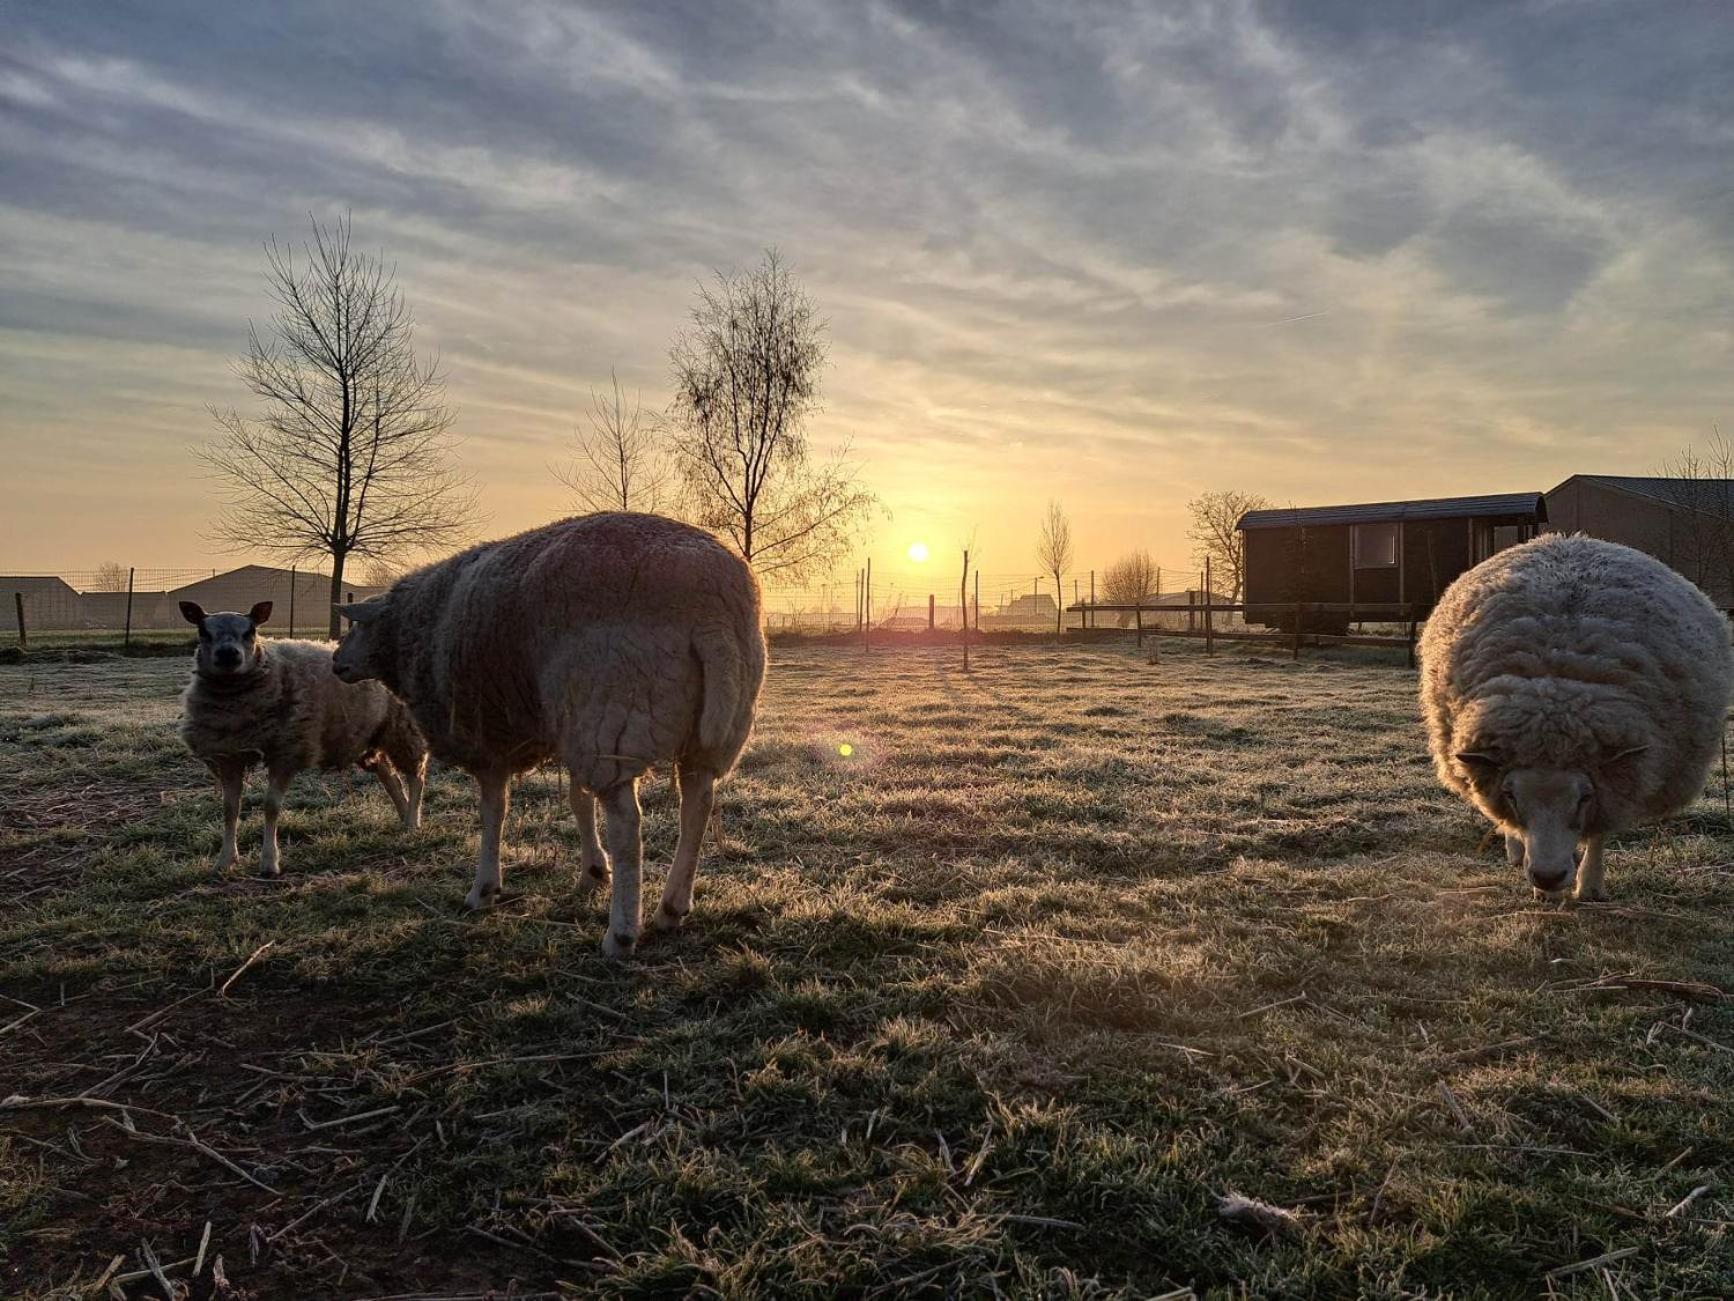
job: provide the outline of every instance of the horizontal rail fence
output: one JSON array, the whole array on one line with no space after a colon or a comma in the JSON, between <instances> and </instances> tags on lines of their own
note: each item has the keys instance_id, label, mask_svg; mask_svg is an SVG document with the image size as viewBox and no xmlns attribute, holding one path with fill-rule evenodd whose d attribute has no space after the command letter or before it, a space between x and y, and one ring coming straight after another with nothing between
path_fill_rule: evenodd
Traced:
<instances>
[{"instance_id":1,"label":"horizontal rail fence","mask_svg":"<svg viewBox=\"0 0 1734 1301\"><path fill-rule=\"evenodd\" d=\"M1177 637L1203 640L1209 653L1217 640L1280 645L1298 659L1302 646L1366 646L1406 649L1410 667L1414 667L1416 635L1431 606L1413 603L1258 602L1223 602L1203 599L1201 594L1188 592L1183 603L1144 603L1073 602L1065 611L1078 617L1073 632L1086 634L1101 628L1101 614L1118 615L1117 630L1123 630L1129 616L1139 645L1147 637ZM1392 625L1401 631L1384 635L1346 631L1350 625ZM1341 622L1344 632L1326 631ZM1217 616L1227 616L1232 622L1219 624ZM1269 631L1254 631L1254 625L1264 626Z\"/></svg>"}]
</instances>

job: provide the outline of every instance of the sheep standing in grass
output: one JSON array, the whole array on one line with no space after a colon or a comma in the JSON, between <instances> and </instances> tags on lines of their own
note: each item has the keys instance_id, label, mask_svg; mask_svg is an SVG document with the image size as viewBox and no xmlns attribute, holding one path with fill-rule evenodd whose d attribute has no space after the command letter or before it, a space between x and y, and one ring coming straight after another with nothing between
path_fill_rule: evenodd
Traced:
<instances>
[{"instance_id":1,"label":"sheep standing in grass","mask_svg":"<svg viewBox=\"0 0 1734 1301\"><path fill-rule=\"evenodd\" d=\"M378 684L346 685L332 676L330 648L295 640L260 641L256 629L271 613L272 602L259 602L247 613L206 614L196 603L182 601L181 613L200 630L193 677L183 694L181 736L193 754L206 763L220 783L224 804L223 844L214 868L220 872L233 865L244 775L251 765L262 762L268 775L260 875L273 878L280 870L276 824L288 787L297 773L310 768L341 770L357 764L377 775L407 829L418 827L428 751L404 705Z\"/></svg>"},{"instance_id":2,"label":"sheep standing in grass","mask_svg":"<svg viewBox=\"0 0 1734 1301\"><path fill-rule=\"evenodd\" d=\"M655 923L660 930L678 926L690 910L699 849L718 779L729 772L749 737L765 666L758 583L745 563L701 530L648 514L608 513L566 520L474 548L404 578L383 595L339 609L352 623L336 653L333 668L348 683L376 677L409 705L436 755L473 773L480 788L482 824L478 867L468 906L488 906L501 888L500 845L511 777L551 759L562 764L571 776L571 804L579 826L582 889L595 889L613 876L611 918L602 951L613 958L631 953L640 933L641 846L637 778L656 762L674 761L680 792L680 836ZM595 796L606 809L609 855L605 859L595 828Z\"/></svg>"},{"instance_id":3,"label":"sheep standing in grass","mask_svg":"<svg viewBox=\"0 0 1734 1301\"><path fill-rule=\"evenodd\" d=\"M1728 621L1697 588L1662 562L1631 548L1578 535L1549 535L1499 553L1454 581L1427 622L1421 642L1421 704L1438 776L1504 830L1509 861L1526 865L1530 882L1549 897L1562 897L1576 878L1578 899L1602 898L1604 835L1688 806L1700 793L1721 739L1734 676Z\"/></svg>"}]
</instances>

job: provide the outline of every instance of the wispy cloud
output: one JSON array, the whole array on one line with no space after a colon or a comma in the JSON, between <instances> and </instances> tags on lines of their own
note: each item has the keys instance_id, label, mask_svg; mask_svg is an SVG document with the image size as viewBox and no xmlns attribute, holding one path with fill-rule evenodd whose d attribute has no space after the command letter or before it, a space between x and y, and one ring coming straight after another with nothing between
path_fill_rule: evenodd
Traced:
<instances>
[{"instance_id":1,"label":"wispy cloud","mask_svg":"<svg viewBox=\"0 0 1734 1301\"><path fill-rule=\"evenodd\" d=\"M898 515L894 532L976 533L996 568L1027 564L1019 518L1056 493L1073 500L1092 556L1132 541L1182 559L1180 505L1198 489L1234 484L1287 500L1545 485L1577 469L1645 469L1728 413L1734 292L1732 29L1714 5L1678 5L1664 24L1637 8L1561 5L1117 4L956 6L787 0L756 6L404 2L369 6L363 24L327 5L16 8L0 69L0 387L0 451L37 489L0 538L13 564L87 563L110 552L175 564L199 555L199 494L186 449L204 433L203 405L242 397L225 367L251 318L264 315L259 241L300 235L308 212L353 211L358 237L395 257L427 344L445 359L470 464L501 530L543 519L563 505L546 473L591 387L610 371L660 402L667 346L699 277L776 244L811 285L833 331L823 437L849 440ZM54 494L73 475L103 524L70 532ZM105 475L103 448L125 449L126 475Z\"/></svg>"}]
</instances>

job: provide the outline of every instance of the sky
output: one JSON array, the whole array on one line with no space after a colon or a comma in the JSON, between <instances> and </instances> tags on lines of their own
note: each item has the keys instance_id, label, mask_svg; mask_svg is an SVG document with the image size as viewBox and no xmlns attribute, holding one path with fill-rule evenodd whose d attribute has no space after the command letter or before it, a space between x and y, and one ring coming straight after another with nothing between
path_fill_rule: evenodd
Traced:
<instances>
[{"instance_id":1,"label":"sky","mask_svg":"<svg viewBox=\"0 0 1734 1301\"><path fill-rule=\"evenodd\" d=\"M1734 415L1734 13L1720 3L1103 3L790 0L740 5L447 0L250 4L0 2L0 572L224 564L210 536L217 492L195 461L214 406L247 406L231 367L251 321L267 317L262 241L303 238L310 218L351 214L356 241L394 261L425 351L440 355L489 537L566 514L568 494L548 470L611 369L652 408L668 401L668 347L705 275L780 250L828 322L829 360L814 443L847 447L886 509L867 548L887 575L922 541L948 574L967 539L990 576L1033 573L1035 524L1051 497L1073 517L1080 571L1142 546L1170 567L1189 564L1185 502L1206 490L1239 489L1297 505L1550 487L1574 472L1647 473Z\"/></svg>"}]
</instances>

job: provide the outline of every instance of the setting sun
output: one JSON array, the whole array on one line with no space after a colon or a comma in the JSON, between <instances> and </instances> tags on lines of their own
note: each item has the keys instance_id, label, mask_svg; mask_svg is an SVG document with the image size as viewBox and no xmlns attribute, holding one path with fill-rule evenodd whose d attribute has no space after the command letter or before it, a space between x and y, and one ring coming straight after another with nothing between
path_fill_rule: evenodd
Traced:
<instances>
[{"instance_id":1,"label":"setting sun","mask_svg":"<svg viewBox=\"0 0 1734 1301\"><path fill-rule=\"evenodd\" d=\"M913 563L925 563L929 558L929 548L924 542L915 542L908 547L907 556Z\"/></svg>"}]
</instances>

